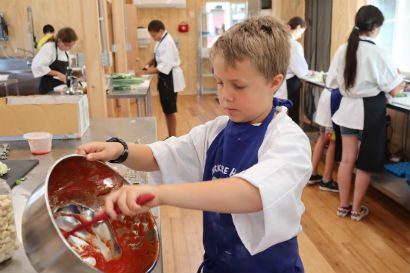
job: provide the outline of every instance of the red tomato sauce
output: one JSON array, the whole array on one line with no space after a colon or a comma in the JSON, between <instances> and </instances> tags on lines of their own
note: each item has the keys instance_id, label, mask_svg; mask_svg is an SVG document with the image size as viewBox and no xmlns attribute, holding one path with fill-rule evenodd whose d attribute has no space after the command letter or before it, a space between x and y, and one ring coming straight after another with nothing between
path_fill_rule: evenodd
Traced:
<instances>
[{"instance_id":1,"label":"red tomato sauce","mask_svg":"<svg viewBox=\"0 0 410 273\"><path fill-rule=\"evenodd\" d=\"M118 220L109 220L108 224L112 225L115 237L121 249L121 255L107 262L104 257L97 248L92 245L83 248L78 253L82 258L93 257L96 261L96 268L107 273L141 273L145 272L157 261L159 254L159 239L157 231L156 222L154 216L150 212L132 217L127 216L123 217ZM121 187L126 182L122 177L106 166L100 167L92 162L83 162L83 164L78 164L78 160L67 161L63 166L56 165L48 180L50 181L48 190L49 202L52 211L56 212L58 208L66 206L70 204L80 204L96 211L103 206L104 202L103 197L110 192ZM66 215L74 217L81 222L86 221L79 215ZM90 226L87 230L90 234L96 235ZM113 242L108 240L108 244ZM78 250L74 246L73 250ZM107 246L111 249L110 245Z\"/></svg>"}]
</instances>

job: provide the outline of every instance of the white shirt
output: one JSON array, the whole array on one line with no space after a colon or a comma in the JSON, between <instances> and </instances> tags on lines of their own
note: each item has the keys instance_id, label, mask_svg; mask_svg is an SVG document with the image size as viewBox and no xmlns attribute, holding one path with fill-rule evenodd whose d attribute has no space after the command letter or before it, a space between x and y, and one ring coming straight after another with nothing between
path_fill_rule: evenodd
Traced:
<instances>
[{"instance_id":1,"label":"white shirt","mask_svg":"<svg viewBox=\"0 0 410 273\"><path fill-rule=\"evenodd\" d=\"M292 37L290 40L290 60L289 65L285 79L282 84L278 90L275 94L275 97L283 99L288 99L286 80L291 78L296 75L299 79L304 76L308 73L308 65L304 56L303 46Z\"/></svg>"},{"instance_id":2,"label":"white shirt","mask_svg":"<svg viewBox=\"0 0 410 273\"><path fill-rule=\"evenodd\" d=\"M402 79L388 57L388 54L376 45L366 42L360 41L357 51L357 71L354 85L350 90L346 91L344 80L344 76L345 60L347 44L344 44L338 48L339 53L337 58L334 58L332 62L335 62L336 70L336 80L343 97L339 108L334 115L332 119L336 124L348 128L362 130L364 125L364 111L363 98L368 97L372 97L378 95L381 91L387 93L391 91L401 83ZM361 36L360 39L374 41L369 37Z\"/></svg>"},{"instance_id":3,"label":"white shirt","mask_svg":"<svg viewBox=\"0 0 410 273\"><path fill-rule=\"evenodd\" d=\"M177 92L182 91L185 87L185 81L182 69L180 67L180 63L181 63L178 50L172 37L169 32L164 32L162 41L157 42L155 46L154 51L155 58L157 62L157 69L162 73L168 75L172 71L173 75L174 91Z\"/></svg>"},{"instance_id":4,"label":"white shirt","mask_svg":"<svg viewBox=\"0 0 410 273\"><path fill-rule=\"evenodd\" d=\"M332 127L331 106L330 108L331 102L331 92L328 88L333 89L338 88L337 75L336 62L332 61L328 71L325 84L327 88L325 88L323 90L320 96L317 108L315 117L314 119L316 123L323 127ZM341 52L342 51L338 50L332 60L338 59Z\"/></svg>"},{"instance_id":5,"label":"white shirt","mask_svg":"<svg viewBox=\"0 0 410 273\"><path fill-rule=\"evenodd\" d=\"M52 70L48 67L56 60L56 50L54 42L48 42L42 46L39 51L33 59L31 67L32 73L35 78L41 77L48 74ZM70 61L69 57L67 60L66 51L61 50L57 47L58 56L58 60L63 61ZM68 56L70 57L69 51L67 52Z\"/></svg>"},{"instance_id":6,"label":"white shirt","mask_svg":"<svg viewBox=\"0 0 410 273\"><path fill-rule=\"evenodd\" d=\"M309 140L302 130L288 117L283 107L279 107L277 113L268 126L265 137L258 151L258 163L251 167L234 175L245 180L259 188L264 210L254 213L232 214L233 220L236 230L244 245L252 255L260 252L274 245L292 238L298 234L301 229L301 216L304 211L304 206L301 199L302 192L311 174L311 152ZM214 139L226 126L229 119L227 116L222 116L192 129L189 134L176 138L171 138L164 142L157 142L149 145L161 171L151 174L156 183L174 183L198 181L202 181L207 151Z\"/></svg>"}]
</instances>

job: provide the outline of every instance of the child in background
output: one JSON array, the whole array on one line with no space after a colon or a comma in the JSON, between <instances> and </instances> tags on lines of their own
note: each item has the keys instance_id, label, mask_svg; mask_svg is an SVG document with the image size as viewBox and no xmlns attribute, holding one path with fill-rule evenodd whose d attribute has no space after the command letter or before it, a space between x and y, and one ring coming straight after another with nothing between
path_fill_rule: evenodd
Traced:
<instances>
[{"instance_id":1,"label":"child in background","mask_svg":"<svg viewBox=\"0 0 410 273\"><path fill-rule=\"evenodd\" d=\"M136 71L136 75L141 75L158 74L158 90L162 109L165 116L168 132L168 137L172 136L176 136L176 132L177 92L182 91L185 87L185 81L182 69L180 67L180 63L181 63L178 50L174 41L169 32L167 31L163 22L159 20L152 20L148 25L148 30L153 40L157 42L154 51L153 58L144 66L143 70L137 69Z\"/></svg>"},{"instance_id":2,"label":"child in background","mask_svg":"<svg viewBox=\"0 0 410 273\"><path fill-rule=\"evenodd\" d=\"M41 50L39 49L46 43L54 38L54 34L55 30L53 26L49 24L43 26L43 30L42 30L44 35L40 40L37 45L37 50Z\"/></svg>"},{"instance_id":3,"label":"child in background","mask_svg":"<svg viewBox=\"0 0 410 273\"><path fill-rule=\"evenodd\" d=\"M332 176L335 160L335 134L333 130L333 126L331 116L331 95L332 89L337 89L336 73L336 67L331 65L330 65L326 80L326 87L322 92L318 104L315 120L316 123L320 125L320 135L314 147L312 159L312 175L309 180L308 184L312 185L318 183L321 190L327 191L338 192L338 184L332 180ZM323 177L318 174L318 167L322 157L324 147L327 141L329 141L328 149L327 149L325 161L325 166L323 174Z\"/></svg>"},{"instance_id":4,"label":"child in background","mask_svg":"<svg viewBox=\"0 0 410 273\"><path fill-rule=\"evenodd\" d=\"M300 101L301 83L300 78L308 74L308 65L304 56L304 52L302 46L297 40L301 38L306 29L306 24L304 20L300 17L292 17L287 24L291 37L290 41L291 49L291 54L286 76L284 82L275 95L275 97L282 99L288 99L292 101L293 105L288 111L288 115L290 116L293 121L299 124L300 106Z\"/></svg>"},{"instance_id":5,"label":"child in background","mask_svg":"<svg viewBox=\"0 0 410 273\"><path fill-rule=\"evenodd\" d=\"M282 272L303 272L303 266L298 251L297 235L301 229L300 220L305 207L301 200L302 191L311 174L310 145L307 136L287 115L285 106L273 105L273 96L284 79L289 60L289 35L284 25L270 16L262 17L252 17L232 27L219 38L212 47L210 57L213 64L220 104L227 114L192 129L186 136L174 137L148 145L126 143L116 138L108 142L96 142L80 145L78 152L86 155L88 160L115 160L137 170L156 172L152 176L159 185L125 186L107 196L105 206L106 211L113 219L118 215L112 210L115 203L125 215L135 215L155 206L168 205L204 211L204 261L199 270L208 273L218 272L255 273ZM147 193L153 194L157 197L141 208L134 202L138 196Z\"/></svg>"},{"instance_id":6,"label":"child in background","mask_svg":"<svg viewBox=\"0 0 410 273\"><path fill-rule=\"evenodd\" d=\"M342 139L342 159L338 171L338 179L340 203L337 212L337 216L344 217L350 214L352 220L359 221L368 215L369 210L362 202L370 182L370 172L382 172L385 157L386 125L386 94L397 95L403 87L403 81L383 50L376 45L375 40L379 33L385 17L377 7L371 5L367 5L360 8L355 17L355 25L351 32L347 44L340 46L332 63L336 68L336 81L342 95L340 106L334 115L332 119L335 124L339 125ZM353 193L353 202L350 206L350 196L354 166L356 169L356 174Z\"/></svg>"}]
</instances>

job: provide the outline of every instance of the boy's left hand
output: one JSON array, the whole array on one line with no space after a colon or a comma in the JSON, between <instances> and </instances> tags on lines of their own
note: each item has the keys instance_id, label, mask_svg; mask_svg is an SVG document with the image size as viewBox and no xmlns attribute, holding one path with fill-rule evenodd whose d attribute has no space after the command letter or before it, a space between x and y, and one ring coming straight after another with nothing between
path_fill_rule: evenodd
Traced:
<instances>
[{"instance_id":1,"label":"boy's left hand","mask_svg":"<svg viewBox=\"0 0 410 273\"><path fill-rule=\"evenodd\" d=\"M125 185L117 190L107 195L105 199L105 210L109 216L113 219L117 219L117 214L114 209L114 206L117 205L122 213L127 216L134 216L138 214L143 213L154 207L160 205L159 192L156 186L144 185ZM152 194L156 197L151 201L142 206L138 205L136 201L139 196L144 194Z\"/></svg>"}]
</instances>

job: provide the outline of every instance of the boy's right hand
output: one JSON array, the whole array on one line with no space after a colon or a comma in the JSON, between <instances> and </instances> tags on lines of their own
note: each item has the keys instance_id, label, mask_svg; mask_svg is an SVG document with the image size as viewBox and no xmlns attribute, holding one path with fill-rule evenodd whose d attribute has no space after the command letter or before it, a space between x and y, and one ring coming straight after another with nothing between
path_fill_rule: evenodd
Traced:
<instances>
[{"instance_id":1,"label":"boy's right hand","mask_svg":"<svg viewBox=\"0 0 410 273\"><path fill-rule=\"evenodd\" d=\"M82 144L77 148L76 153L86 155L87 160L91 161L95 161L99 160L102 161L106 161L113 160L117 158L123 153L124 148L121 143L115 142L89 142L91 143Z\"/></svg>"}]
</instances>

